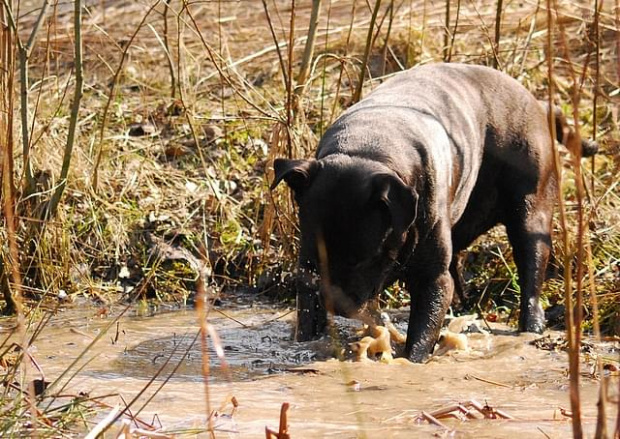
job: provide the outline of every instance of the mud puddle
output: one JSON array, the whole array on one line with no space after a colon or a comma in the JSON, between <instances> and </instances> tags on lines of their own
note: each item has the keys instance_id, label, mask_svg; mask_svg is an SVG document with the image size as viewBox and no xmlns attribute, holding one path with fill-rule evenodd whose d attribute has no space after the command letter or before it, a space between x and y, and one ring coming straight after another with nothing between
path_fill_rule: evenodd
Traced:
<instances>
[{"instance_id":1,"label":"mud puddle","mask_svg":"<svg viewBox=\"0 0 620 439\"><path fill-rule=\"evenodd\" d=\"M223 352L223 356L218 354L213 343L209 342L207 351L210 359L210 376L214 383L227 379L234 381L247 380L265 375L273 374L314 361L321 356L308 346L293 342L290 317L288 310L277 310L266 308L249 308L244 310L212 311L209 321L216 331L219 345ZM136 378L154 375L169 358L168 364L163 370L163 375L167 374L181 362L171 379L182 381L202 381L202 344L196 337L197 320L194 311L188 311L168 314L164 319L168 320L168 328L174 332L155 338L147 338L139 343L130 345L112 364L112 370L121 376ZM160 316L156 316L154 323L144 323L150 328L161 334L159 324ZM135 330L129 324L124 335L128 338L129 331Z\"/></svg>"},{"instance_id":2,"label":"mud puddle","mask_svg":"<svg viewBox=\"0 0 620 439\"><path fill-rule=\"evenodd\" d=\"M534 437L566 438L572 435L570 419L562 412L570 409L566 353L537 348L529 342L538 337L530 334L517 335L507 328L495 327L494 334L474 333L468 335L469 350L450 352L423 365L388 365L375 362L353 363L328 359L332 346L326 342L298 344L292 341L293 314L290 310L259 306L236 306L212 311L209 320L219 336L227 367L223 367L215 349L210 345L210 410L219 410L221 415L215 421L216 437L265 438L265 426L277 430L281 404L289 402L288 422L291 438L399 438L420 437L507 438L529 433ZM207 410L202 370L200 338L196 340L197 322L194 310L173 311L144 317L131 310L101 338L80 363L89 362L71 381L65 392L87 392L90 396L118 394L105 400L111 404L136 397L161 368L159 377L138 399L132 409L134 414L148 401L138 417L169 432L186 433L192 429L204 429ZM58 376L113 319L113 312L101 318L95 310L69 310L56 316L35 343L33 353L49 381ZM508 414L515 419L467 419L463 417L441 418L444 428L421 420L419 415L473 400ZM584 426L588 437L594 434L599 381L586 374L580 380ZM608 428L613 431L618 403L618 376L611 377ZM605 355L618 363L618 345L605 347ZM232 415L230 399L234 396L239 405ZM582 363L582 370L588 373L590 365ZM339 321L338 325L351 325L350 321ZM550 331L551 339L562 334ZM162 385L162 389L152 398L153 393ZM352 328L338 328L345 333Z\"/></svg>"}]
</instances>

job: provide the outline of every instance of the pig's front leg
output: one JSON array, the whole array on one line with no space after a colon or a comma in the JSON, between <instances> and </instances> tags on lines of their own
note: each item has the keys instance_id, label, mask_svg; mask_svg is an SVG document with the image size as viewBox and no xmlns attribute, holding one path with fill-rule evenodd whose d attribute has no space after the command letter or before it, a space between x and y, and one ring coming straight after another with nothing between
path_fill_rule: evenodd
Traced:
<instances>
[{"instance_id":1,"label":"pig's front leg","mask_svg":"<svg viewBox=\"0 0 620 439\"><path fill-rule=\"evenodd\" d=\"M454 282L449 271L449 267L452 254L451 243L449 228L442 233L440 232L433 233L417 248L408 275L408 287L411 297L411 307L404 356L414 362L422 362L431 354L438 339L445 316L452 299L454 288Z\"/></svg>"},{"instance_id":2,"label":"pig's front leg","mask_svg":"<svg viewBox=\"0 0 620 439\"><path fill-rule=\"evenodd\" d=\"M297 322L295 336L295 341L308 341L319 337L325 333L327 322L327 313L320 295L320 284L317 276L313 271L300 268L296 284L297 294L296 298L297 314Z\"/></svg>"}]
</instances>

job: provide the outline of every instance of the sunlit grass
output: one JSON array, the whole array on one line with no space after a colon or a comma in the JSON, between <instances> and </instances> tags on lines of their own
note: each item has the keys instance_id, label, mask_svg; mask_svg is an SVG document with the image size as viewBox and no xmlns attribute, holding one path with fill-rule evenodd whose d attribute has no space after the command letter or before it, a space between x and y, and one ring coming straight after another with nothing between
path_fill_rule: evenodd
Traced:
<instances>
[{"instance_id":1,"label":"sunlit grass","mask_svg":"<svg viewBox=\"0 0 620 439\"><path fill-rule=\"evenodd\" d=\"M0 93L2 97L0 137L4 155L12 138L11 160L3 159L3 175L17 189L9 196L3 189L3 204L13 209L19 261L14 261L9 248L9 223L0 223L0 288L4 294L22 288L28 306L55 300L61 289L73 300L82 297L110 303L125 301L188 303L202 278L216 290L228 285L252 285L277 297L294 298L290 285L297 247L294 206L284 188L268 193L272 159L277 156L310 157L321 134L333 119L351 104L358 89L364 96L388 74L443 58L445 4L383 1L373 32L367 32L373 9L362 3L324 1L305 89L295 95L295 84L308 34L311 4L297 5L291 34L290 1L265 2L274 34L267 33L267 15L261 3L215 1L197 4L126 2L120 7L109 2L95 2L83 11L84 69L85 81L67 186L53 218L41 217L58 185L71 118L75 74L71 7L52 1L33 45L28 65L27 110L34 189L27 193L21 141L19 63L3 51L3 61L14 70L2 72ZM618 116L614 103L618 93L618 80L612 58L617 31L610 5L605 4L601 20L600 96L595 127L593 104L594 67L592 54L590 5L568 1L560 10L567 29L571 59L584 79L579 110L582 135L597 134L602 154L583 163L587 195L585 206L595 275L594 286L599 299L600 321L604 335L620 334L620 231ZM495 55L492 48L496 4L461 3L459 25L449 39L452 61L490 65L498 59L500 68L517 78L541 100L548 94L545 47L546 13L534 4L506 5L499 48ZM501 232L474 244L467 268L467 289L483 296L472 301L470 310L488 312L507 309L510 320L515 322L518 298L512 261ZM87 399L75 399L33 416L30 407L36 406L18 378L20 390L7 386L2 401L2 431L28 431L36 421L38 434L52 436L87 419L92 407ZM571 233L576 234L575 184L570 162L564 154L565 183L562 189ZM571 89L566 60L557 53L555 87L567 115L571 113ZM21 1L19 19L21 41L26 41L39 15L39 2ZM381 299L392 308L407 304L407 293L392 286ZM548 282L544 294L546 302L562 302L563 288L561 278ZM15 382L23 355L18 353L14 364L5 368L4 385ZM585 329L592 329L592 302L586 301ZM566 256L557 241L554 249L559 262ZM365 83L358 84L366 53ZM9 273L14 265L21 275L19 283ZM3 26L2 42L9 41Z\"/></svg>"}]
</instances>

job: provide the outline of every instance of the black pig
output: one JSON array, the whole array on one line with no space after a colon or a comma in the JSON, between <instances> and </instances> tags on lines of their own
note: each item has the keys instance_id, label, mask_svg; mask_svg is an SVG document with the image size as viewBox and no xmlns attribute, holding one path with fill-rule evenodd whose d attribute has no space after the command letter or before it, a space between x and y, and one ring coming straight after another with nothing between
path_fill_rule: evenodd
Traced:
<instances>
[{"instance_id":1,"label":"black pig","mask_svg":"<svg viewBox=\"0 0 620 439\"><path fill-rule=\"evenodd\" d=\"M292 188L298 206L301 233L300 284L298 295L298 340L309 339L322 331L326 321L324 309L352 317L387 284L402 279L411 295L411 310L404 354L413 361L422 362L432 351L454 291L454 281L449 269L454 255L498 223L505 225L517 267L521 292L519 330L540 333L545 324L539 296L551 247L552 215L558 189L554 171L553 150L547 111L519 82L489 67L457 64L430 64L400 73L343 113L322 137L314 160L277 159L274 163L275 177L272 188L283 180ZM565 127L561 114L554 109L558 139L564 142L575 133ZM593 143L582 142L583 156L597 151ZM313 289L317 284L314 272L322 275L320 300Z\"/></svg>"}]
</instances>

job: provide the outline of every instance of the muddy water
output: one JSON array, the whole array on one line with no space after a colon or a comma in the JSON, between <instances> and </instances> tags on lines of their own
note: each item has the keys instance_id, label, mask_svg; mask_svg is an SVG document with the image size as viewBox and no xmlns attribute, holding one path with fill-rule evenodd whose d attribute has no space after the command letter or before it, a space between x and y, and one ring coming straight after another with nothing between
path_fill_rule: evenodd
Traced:
<instances>
[{"instance_id":1,"label":"muddy water","mask_svg":"<svg viewBox=\"0 0 620 439\"><path fill-rule=\"evenodd\" d=\"M418 437L511 438L519 434L529 434L533 437L565 438L571 436L571 424L559 408L569 408L566 354L538 349L529 343L534 335L516 335L502 327L493 334L469 334L469 351L452 352L423 365L396 365L342 362L327 358L331 349L326 343L297 344L291 341L292 312L266 307L236 307L212 312L209 320L219 336L227 365L224 369L213 347L208 348L211 357L209 389L212 410L224 405L216 421L217 437L265 438L265 426L277 430L280 408L283 402L291 403L288 418L292 438L403 438ZM87 392L91 397L116 393L128 401L133 399L159 370L164 371L133 407L134 414L178 364L174 375L138 416L150 423L155 414L166 431L175 432L204 428L207 410L201 367L200 339L192 346L197 327L195 314L192 310L161 313L146 318L131 310L87 354L89 362L72 380L65 392ZM98 317L95 310L73 311L58 314L37 341L33 353L49 381L59 375L112 319L113 315ZM451 431L418 420L422 410L428 412L473 399L513 416L515 420L441 419ZM592 437L594 431L598 381L584 376L581 385L585 431ZM231 404L224 404L233 395L240 404L231 418ZM615 422L615 404L608 404L614 408L608 416L610 430ZM616 378L611 397L618 399ZM112 397L105 401L114 405L120 397ZM169 357L169 366L161 368Z\"/></svg>"}]
</instances>

